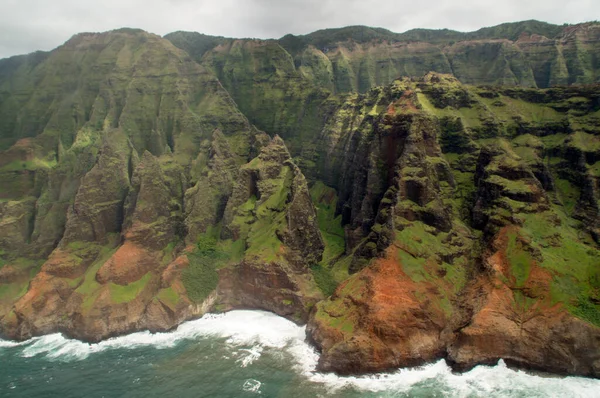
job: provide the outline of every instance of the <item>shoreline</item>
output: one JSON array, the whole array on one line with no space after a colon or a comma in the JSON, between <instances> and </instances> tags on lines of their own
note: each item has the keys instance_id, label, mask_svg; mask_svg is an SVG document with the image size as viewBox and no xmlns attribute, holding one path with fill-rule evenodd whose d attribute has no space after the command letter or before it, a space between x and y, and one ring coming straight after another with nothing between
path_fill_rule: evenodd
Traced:
<instances>
[{"instance_id":1,"label":"shoreline","mask_svg":"<svg viewBox=\"0 0 600 398\"><path fill-rule=\"evenodd\" d=\"M248 313L263 314L287 321L302 329L304 337L303 342L313 350L319 358L321 353L315 342L311 340L306 332L306 324L301 325L287 318L262 309L234 309L223 312L208 312L199 317L186 320L167 330L134 329L124 333L116 333L112 336L95 341L76 338L63 331L58 330L53 332L37 335L21 340L7 339L4 334L0 332L0 348L10 348L34 344L42 339L54 336L62 338L68 343L73 343L91 347L105 345L109 348L123 348L118 345L119 340L129 340L137 335L146 337L156 342L138 342L132 341L133 347L140 346L154 346L158 349L173 347L182 341L198 338L198 334L193 334L189 337L179 337L174 339L172 343L164 347L160 345L169 340L169 336L176 337L177 332L181 334L186 333L183 329L198 321L226 318L229 313ZM502 363L510 370L524 372L532 376L547 378L557 378L578 377L593 380L600 380L596 377L585 375L551 371L541 368L527 365L509 358L496 358L468 365L459 365L448 359L447 354L431 361L424 362L418 365L407 367L392 367L376 372L350 372L346 373L334 372L322 372L316 363L315 371L323 375L333 375L337 377L355 377L359 378L393 374L404 371L409 371L437 364L442 361L450 368L452 373L456 375L464 375L481 366L486 367L494 367ZM87 355L96 352L93 348Z\"/></svg>"}]
</instances>

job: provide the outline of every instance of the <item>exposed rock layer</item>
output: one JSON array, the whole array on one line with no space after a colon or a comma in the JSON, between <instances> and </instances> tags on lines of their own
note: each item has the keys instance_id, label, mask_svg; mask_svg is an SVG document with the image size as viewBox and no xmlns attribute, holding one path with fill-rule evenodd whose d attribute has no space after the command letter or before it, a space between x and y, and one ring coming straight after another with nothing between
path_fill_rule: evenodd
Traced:
<instances>
[{"instance_id":1,"label":"exposed rock layer","mask_svg":"<svg viewBox=\"0 0 600 398\"><path fill-rule=\"evenodd\" d=\"M307 325L308 336L322 351L319 368L342 373L359 373L415 365L444 356L460 369L502 358L520 366L599 377L600 318L600 164L600 91L597 85L535 89L517 85L591 82L582 47L596 52L596 23L558 29L527 23L505 38L512 26L479 32L482 37L445 36L423 40L424 31L409 33L427 45L382 37L384 42L315 33L311 37L262 42L215 39L193 47L203 55L188 54L165 39L136 30L78 35L53 52L0 62L0 333L15 340L57 331L91 341L140 329L165 330L212 309L263 308ZM422 77L393 80L396 74L422 74L408 63L416 53L430 70L448 63L461 80L517 86L478 87L463 85L453 76L429 73ZM379 63L381 53L397 54L404 72ZM237 106L272 137L254 128ZM483 53L496 54L494 60L476 58ZM544 30L551 39L524 30ZM483 69L465 70L480 61Z\"/></svg>"}]
</instances>

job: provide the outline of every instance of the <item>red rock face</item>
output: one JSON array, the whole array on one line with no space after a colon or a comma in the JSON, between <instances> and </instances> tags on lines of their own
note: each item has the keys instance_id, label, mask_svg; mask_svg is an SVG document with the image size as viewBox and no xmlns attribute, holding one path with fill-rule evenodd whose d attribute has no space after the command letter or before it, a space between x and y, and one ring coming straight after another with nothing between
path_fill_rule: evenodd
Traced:
<instances>
[{"instance_id":1,"label":"red rock face","mask_svg":"<svg viewBox=\"0 0 600 398\"><path fill-rule=\"evenodd\" d=\"M506 227L500 231L494 242L495 251L486 259L488 271L474 279L463 295L454 302L452 315L445 314L439 306L440 291L445 287L428 282L415 283L402 270L402 264L397 259L395 246L388 249L384 258L377 260L342 284L328 300L318 303L311 315L307 329L307 336L322 353L319 362L319 369L344 374L376 372L399 367L420 365L441 357L446 357L455 369L463 371L480 364L494 364L500 359L517 366L566 374L576 374L595 377L600 377L600 329L571 316L560 304L552 304L550 289L552 275L533 261L526 282L518 286L509 270L510 264L506 257L509 233L518 233L518 227Z\"/></svg>"},{"instance_id":2,"label":"red rock face","mask_svg":"<svg viewBox=\"0 0 600 398\"><path fill-rule=\"evenodd\" d=\"M518 233L518 227L506 227L500 231L492 246L497 250L486 260L491 274L481 277L471 290L475 311L468 325L455 332L456 339L448 348L449 358L459 369L467 369L479 363L494 363L500 358L517 365L554 372L576 374L600 377L600 354L597 349L600 345L600 329L582 321L569 314L560 304L553 304L551 289L552 276L549 271L540 267L535 260L531 261L531 269L526 281L518 286L508 269L511 265L506 255L510 233Z\"/></svg>"},{"instance_id":3,"label":"red rock face","mask_svg":"<svg viewBox=\"0 0 600 398\"><path fill-rule=\"evenodd\" d=\"M138 280L144 275L150 271L159 267L160 252L146 249L130 241L126 241L115 253L100 269L96 275L96 280L101 283L112 282L121 285L127 285Z\"/></svg>"},{"instance_id":4,"label":"red rock face","mask_svg":"<svg viewBox=\"0 0 600 398\"><path fill-rule=\"evenodd\" d=\"M98 250L92 250L83 256L77 256L67 249L57 248L52 253L49 258L42 267L42 271L53 276L65 278L76 278L82 276L86 269L93 261L98 254Z\"/></svg>"},{"instance_id":5,"label":"red rock face","mask_svg":"<svg viewBox=\"0 0 600 398\"><path fill-rule=\"evenodd\" d=\"M96 284L93 291L83 293L79 288L85 280L76 285L65 275L57 275L52 262L60 263L60 256L56 255L31 282L28 292L17 301L10 310L12 315L3 319L4 334L13 339L25 339L33 336L61 331L81 340L95 342L109 337L143 329L154 331L165 331L173 328L182 322L206 313L212 302L210 298L205 306L193 304L186 296L186 292L180 280L181 272L189 263L185 254L179 257L166 267L163 275L153 274L140 292L129 301L120 303L115 301L109 284L120 282L124 284L133 283L139 280L138 273L139 261L148 260L149 252L126 244L104 263L95 277L102 280L101 284ZM172 289L178 298L176 302L166 300L158 293L165 288ZM104 281L104 277L110 278Z\"/></svg>"},{"instance_id":6,"label":"red rock face","mask_svg":"<svg viewBox=\"0 0 600 398\"><path fill-rule=\"evenodd\" d=\"M416 284L402 271L401 264L396 260L397 250L394 246L387 250L384 258L378 259L371 265L341 284L331 298L318 304L312 313L307 330L307 336L323 351L318 366L322 371L333 371L344 374L384 371L393 368L418 365L443 356L445 348L446 340L442 335L448 321L442 310L436 305L435 300L422 300L422 294L435 294L435 286L428 284Z\"/></svg>"}]
</instances>

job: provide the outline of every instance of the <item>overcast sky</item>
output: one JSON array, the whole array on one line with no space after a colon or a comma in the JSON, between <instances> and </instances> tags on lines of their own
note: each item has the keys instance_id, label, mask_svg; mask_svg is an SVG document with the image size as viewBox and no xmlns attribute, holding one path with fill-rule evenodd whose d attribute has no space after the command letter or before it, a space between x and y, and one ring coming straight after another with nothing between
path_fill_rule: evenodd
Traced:
<instances>
[{"instance_id":1,"label":"overcast sky","mask_svg":"<svg viewBox=\"0 0 600 398\"><path fill-rule=\"evenodd\" d=\"M399 33L414 28L448 28L463 31L468 31L505 22L534 19L560 24L600 19L600 5L598 0L378 0L182 0L0 0L0 58L40 50L49 50L63 43L76 33L103 31L123 27L137 27L161 35L178 30L196 31L207 34L237 37L278 38L288 33L305 34L319 29L352 25L364 25L382 27Z\"/></svg>"}]
</instances>

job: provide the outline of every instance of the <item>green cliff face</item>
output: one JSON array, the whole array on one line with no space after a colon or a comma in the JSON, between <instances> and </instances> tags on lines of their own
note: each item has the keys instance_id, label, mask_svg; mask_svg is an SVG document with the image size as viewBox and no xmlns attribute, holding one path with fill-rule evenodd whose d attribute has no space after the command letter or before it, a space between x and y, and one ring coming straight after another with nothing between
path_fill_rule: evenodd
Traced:
<instances>
[{"instance_id":1,"label":"green cliff face","mask_svg":"<svg viewBox=\"0 0 600 398\"><path fill-rule=\"evenodd\" d=\"M314 208L305 179L300 170L292 161L282 139L276 135L261 151L258 156L242 167L224 213L221 237L243 242L245 249L241 262L221 270L217 292L219 299L226 308L263 308L293 319L298 322L305 322L312 306L323 297L311 275L310 266L321 261L324 247Z\"/></svg>"},{"instance_id":2,"label":"green cliff face","mask_svg":"<svg viewBox=\"0 0 600 398\"><path fill-rule=\"evenodd\" d=\"M371 89L365 96L351 97L328 122L321 138L325 168L337 171L323 177L339 191L338 209L345 225L347 259L343 258L331 265L332 270L347 267L353 275L341 284L328 300L318 303L308 323L308 335L322 350L320 368L344 373L371 372L402 366L410 366L445 355L461 369L503 358L517 364L553 371L597 375L598 350L582 351L568 343L572 339L589 342L598 340L598 285L600 254L598 249L599 201L598 180L593 171L598 161L598 87L537 89L464 86L450 76L429 74L420 80L396 80L390 87ZM567 358L578 358L567 366Z\"/></svg>"},{"instance_id":3,"label":"green cliff face","mask_svg":"<svg viewBox=\"0 0 600 398\"><path fill-rule=\"evenodd\" d=\"M168 41L141 31L120 30L106 33L78 35L33 65L30 58L13 67L1 84L6 100L1 101L3 152L0 174L3 208L2 223L7 225L6 236L2 240L2 262L9 284L1 314L4 333L22 338L59 329L89 340L95 340L136 328L140 325L159 330L172 327L183 320L205 311L187 298L180 271L190 263L184 253L185 241L196 243L194 235L204 231L193 222L197 217L186 199L194 196L215 168L221 172L221 165L206 160L215 158L212 148L226 148L219 152L232 173L252 155L251 150L256 132L215 77ZM227 197L227 189L217 177L212 184ZM28 289L20 287L33 277Z\"/></svg>"},{"instance_id":4,"label":"green cliff face","mask_svg":"<svg viewBox=\"0 0 600 398\"><path fill-rule=\"evenodd\" d=\"M220 79L239 103L245 102L247 93L239 79L246 80L251 74L257 82L264 80L265 72L277 72L269 75L270 79L283 74L296 78L298 74L320 87L339 93L356 91L364 93L372 87L388 84L400 76L421 76L431 71L454 74L461 82L468 84L498 84L545 88L553 85L574 84L590 84L598 81L598 64L594 55L597 51L600 28L596 22L569 26L559 26L533 21L525 21L464 33L446 30L432 30L418 29L399 34L384 30L359 26L319 31L303 36L288 35L278 40L261 41L248 39L238 40L210 37L188 32L178 32L165 36L177 46L187 51L200 63L206 63L216 69ZM241 75L239 67L247 72Z\"/></svg>"},{"instance_id":5,"label":"green cliff face","mask_svg":"<svg viewBox=\"0 0 600 398\"><path fill-rule=\"evenodd\" d=\"M76 36L55 50L0 61L0 335L17 339L58 331L90 341L141 329L166 330L213 309L263 308L307 325L308 336L322 352L320 368L348 374L415 365L444 356L459 369L504 358L520 366L599 377L600 373L600 91L597 83L600 26L593 23L562 27L529 21L468 32L416 30L399 35L382 29L352 27L272 40L237 40L176 31L165 38L130 29Z\"/></svg>"},{"instance_id":6,"label":"green cliff face","mask_svg":"<svg viewBox=\"0 0 600 398\"><path fill-rule=\"evenodd\" d=\"M311 140L314 132L320 130L328 116L339 104L339 98L330 95L355 92L366 93L370 88L389 84L400 76L420 77L431 71L452 74L465 84L484 85L511 85L543 88L558 85L598 83L598 63L595 56L600 40L600 24L591 23L568 26L557 26L534 21L525 22L505 24L468 33L463 33L445 30L415 30L399 34L380 29L359 26L319 31L305 36L288 35L278 40L229 39L205 36L190 32L177 32L164 36L174 44L189 53L197 62L214 72L241 110L255 126L271 134L279 134L286 142L295 157L314 148L307 148L305 142ZM310 176L311 170L304 170Z\"/></svg>"},{"instance_id":7,"label":"green cliff face","mask_svg":"<svg viewBox=\"0 0 600 398\"><path fill-rule=\"evenodd\" d=\"M273 134L280 134L295 155L304 149L304 143L313 140L315 132L320 129L325 109L321 106L330 93L308 80L304 74L295 67L293 57L275 41L235 40L218 46L204 54L200 61L206 68L212 71L234 99L240 110L259 128Z\"/></svg>"}]
</instances>

